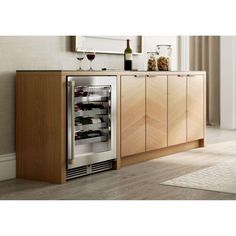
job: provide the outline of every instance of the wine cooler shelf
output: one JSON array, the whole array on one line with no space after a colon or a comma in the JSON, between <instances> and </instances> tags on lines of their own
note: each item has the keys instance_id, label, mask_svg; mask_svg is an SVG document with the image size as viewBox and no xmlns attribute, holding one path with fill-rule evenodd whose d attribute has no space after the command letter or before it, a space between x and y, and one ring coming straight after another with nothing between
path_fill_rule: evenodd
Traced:
<instances>
[{"instance_id":1,"label":"wine cooler shelf","mask_svg":"<svg viewBox=\"0 0 236 236\"><path fill-rule=\"evenodd\" d=\"M75 102L106 102L108 101L108 97L106 95L105 97L101 96L88 96L84 97L76 97L74 98Z\"/></svg>"},{"instance_id":2,"label":"wine cooler shelf","mask_svg":"<svg viewBox=\"0 0 236 236\"><path fill-rule=\"evenodd\" d=\"M95 108L94 109L88 110L80 110L75 112L75 117L92 117L96 115L106 115L107 113L107 109L103 109Z\"/></svg>"},{"instance_id":3,"label":"wine cooler shelf","mask_svg":"<svg viewBox=\"0 0 236 236\"><path fill-rule=\"evenodd\" d=\"M92 143L100 142L104 142L108 140L108 135L102 134L104 135L96 137L90 138L92 137L88 138L87 138L75 140L75 145L87 144Z\"/></svg>"},{"instance_id":4,"label":"wine cooler shelf","mask_svg":"<svg viewBox=\"0 0 236 236\"><path fill-rule=\"evenodd\" d=\"M91 124L79 125L75 126L75 131L82 131L95 130L107 128L107 124L106 122L102 122L102 123Z\"/></svg>"}]
</instances>

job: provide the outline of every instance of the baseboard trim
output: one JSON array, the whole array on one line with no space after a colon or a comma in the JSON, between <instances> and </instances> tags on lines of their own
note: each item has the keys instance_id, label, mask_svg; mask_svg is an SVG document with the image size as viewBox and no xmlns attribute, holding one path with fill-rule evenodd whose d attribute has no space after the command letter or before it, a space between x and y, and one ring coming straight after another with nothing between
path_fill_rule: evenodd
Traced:
<instances>
[{"instance_id":1,"label":"baseboard trim","mask_svg":"<svg viewBox=\"0 0 236 236\"><path fill-rule=\"evenodd\" d=\"M10 154L6 154L0 155L0 181L11 179L17 178L16 177L16 154L14 153L8 153Z\"/></svg>"}]
</instances>

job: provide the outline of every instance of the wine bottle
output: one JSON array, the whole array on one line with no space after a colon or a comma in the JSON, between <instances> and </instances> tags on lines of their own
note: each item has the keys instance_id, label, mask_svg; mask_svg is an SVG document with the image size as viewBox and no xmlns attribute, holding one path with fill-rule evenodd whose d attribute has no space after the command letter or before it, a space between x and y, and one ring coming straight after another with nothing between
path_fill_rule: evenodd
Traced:
<instances>
[{"instance_id":1,"label":"wine bottle","mask_svg":"<svg viewBox=\"0 0 236 236\"><path fill-rule=\"evenodd\" d=\"M94 118L86 117L87 118L83 117L76 117L75 120L75 125L77 126L82 125L95 124L104 122L102 118L100 117L96 118L92 117Z\"/></svg>"},{"instance_id":2,"label":"wine bottle","mask_svg":"<svg viewBox=\"0 0 236 236\"><path fill-rule=\"evenodd\" d=\"M92 124L91 118L87 117L89 118L80 117L76 117L75 120L75 124L78 125L83 125Z\"/></svg>"},{"instance_id":3,"label":"wine bottle","mask_svg":"<svg viewBox=\"0 0 236 236\"><path fill-rule=\"evenodd\" d=\"M101 123L102 122L102 118L98 117L100 118L91 118L92 125L93 124Z\"/></svg>"},{"instance_id":4,"label":"wine bottle","mask_svg":"<svg viewBox=\"0 0 236 236\"><path fill-rule=\"evenodd\" d=\"M130 41L131 40L127 39L127 47L124 52L124 69L125 71L132 70L132 49L130 47Z\"/></svg>"},{"instance_id":5,"label":"wine bottle","mask_svg":"<svg viewBox=\"0 0 236 236\"><path fill-rule=\"evenodd\" d=\"M102 132L98 130L95 131L89 130L90 131L80 132L75 133L75 140L84 139L98 137L102 136Z\"/></svg>"},{"instance_id":6,"label":"wine bottle","mask_svg":"<svg viewBox=\"0 0 236 236\"><path fill-rule=\"evenodd\" d=\"M101 109L105 109L103 105L101 104L94 104L90 103L92 104L86 104L78 103L76 104L75 105L75 111L81 110L84 111L91 110L95 108Z\"/></svg>"},{"instance_id":7,"label":"wine bottle","mask_svg":"<svg viewBox=\"0 0 236 236\"><path fill-rule=\"evenodd\" d=\"M87 137L90 138L102 136L102 132L100 130L96 130L94 131L87 131Z\"/></svg>"}]
</instances>

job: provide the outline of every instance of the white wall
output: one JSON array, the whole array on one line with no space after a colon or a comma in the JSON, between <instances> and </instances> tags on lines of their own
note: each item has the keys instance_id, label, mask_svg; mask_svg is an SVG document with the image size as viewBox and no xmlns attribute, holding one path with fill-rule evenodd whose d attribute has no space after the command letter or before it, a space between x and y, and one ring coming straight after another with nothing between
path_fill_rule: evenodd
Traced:
<instances>
[{"instance_id":1,"label":"white wall","mask_svg":"<svg viewBox=\"0 0 236 236\"><path fill-rule=\"evenodd\" d=\"M171 68L173 70L178 70L178 36L144 36L143 39L144 42L143 45L144 56L139 58L139 68L146 70L147 65L146 60L147 62L147 52L149 51L153 51L156 49L156 45L159 44L168 44L172 45L172 49L173 49L172 53Z\"/></svg>"},{"instance_id":2,"label":"white wall","mask_svg":"<svg viewBox=\"0 0 236 236\"><path fill-rule=\"evenodd\" d=\"M143 55L135 55L133 58L133 69L146 70L147 68L147 52L150 51L155 51L156 49L156 45L159 44L168 44L172 45L173 50L171 64L172 62L172 70L177 70L178 68L178 36L143 36ZM95 59L94 64L94 68L97 69L101 69L102 67L106 67L110 69L124 70L123 69L123 55L104 55L101 54ZM83 67L87 70L89 65L87 60L86 60L82 62Z\"/></svg>"},{"instance_id":3,"label":"white wall","mask_svg":"<svg viewBox=\"0 0 236 236\"><path fill-rule=\"evenodd\" d=\"M220 124L221 128L228 129L236 129L236 36L221 36L220 39L220 96Z\"/></svg>"}]
</instances>

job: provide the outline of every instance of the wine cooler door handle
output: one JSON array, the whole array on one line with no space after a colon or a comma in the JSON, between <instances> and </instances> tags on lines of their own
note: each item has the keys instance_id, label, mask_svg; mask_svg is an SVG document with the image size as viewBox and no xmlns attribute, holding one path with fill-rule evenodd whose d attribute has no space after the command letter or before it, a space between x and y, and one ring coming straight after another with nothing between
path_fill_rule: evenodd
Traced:
<instances>
[{"instance_id":1,"label":"wine cooler door handle","mask_svg":"<svg viewBox=\"0 0 236 236\"><path fill-rule=\"evenodd\" d=\"M71 80L70 82L70 86L71 104L70 109L71 107L71 118L70 116L71 120L71 145L70 149L71 151L70 155L69 164L73 164L74 162L74 154L75 138L75 130L74 125L75 119L74 104L75 100L74 97L75 85L75 81Z\"/></svg>"}]
</instances>

